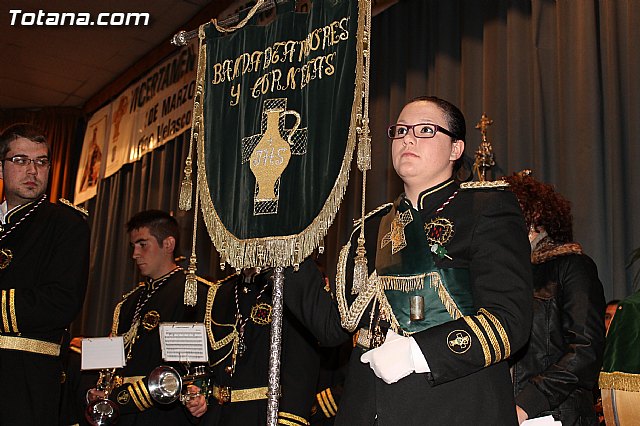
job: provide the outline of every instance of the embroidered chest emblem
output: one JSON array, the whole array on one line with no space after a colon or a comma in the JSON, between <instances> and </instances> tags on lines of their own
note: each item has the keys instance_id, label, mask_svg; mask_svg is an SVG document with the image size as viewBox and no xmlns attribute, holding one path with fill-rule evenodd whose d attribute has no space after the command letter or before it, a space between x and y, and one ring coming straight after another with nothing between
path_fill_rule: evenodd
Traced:
<instances>
[{"instance_id":1,"label":"embroidered chest emblem","mask_svg":"<svg viewBox=\"0 0 640 426\"><path fill-rule=\"evenodd\" d=\"M451 260L444 245L452 239L454 232L454 225L449 219L441 217L437 217L428 222L424 227L427 239L431 252L437 255L441 260L444 256Z\"/></svg>"},{"instance_id":2,"label":"embroidered chest emblem","mask_svg":"<svg viewBox=\"0 0 640 426\"><path fill-rule=\"evenodd\" d=\"M395 254L407 246L404 229L408 224L412 222L413 218L410 209L402 213L395 212L397 213L391 224L391 231L384 236L381 243L381 248L383 248L391 242L391 250L392 254Z\"/></svg>"},{"instance_id":3,"label":"embroidered chest emblem","mask_svg":"<svg viewBox=\"0 0 640 426\"><path fill-rule=\"evenodd\" d=\"M5 269L10 263L13 257L13 252L9 249L0 249L0 269Z\"/></svg>"}]
</instances>

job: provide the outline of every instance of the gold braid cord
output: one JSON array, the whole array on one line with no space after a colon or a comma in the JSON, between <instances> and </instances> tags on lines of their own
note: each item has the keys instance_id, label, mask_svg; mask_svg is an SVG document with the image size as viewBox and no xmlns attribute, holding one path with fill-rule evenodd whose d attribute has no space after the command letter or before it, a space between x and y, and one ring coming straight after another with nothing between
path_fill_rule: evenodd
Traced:
<instances>
[{"instance_id":1,"label":"gold braid cord","mask_svg":"<svg viewBox=\"0 0 640 426\"><path fill-rule=\"evenodd\" d=\"M221 255L221 263L226 262L236 269L259 266L263 267L276 265L284 267L297 266L321 244L328 229L333 222L347 187L350 169L357 138L356 130L361 121L357 117L368 117L368 112L363 111L363 99L368 99L368 85L363 84L363 80L368 79L363 56L369 52L363 48L364 36L370 32L370 19L368 28L361 28L363 11L370 8L370 1L359 0L359 25L356 44L358 53L356 67L356 80L346 149L338 176L330 193L320 211L311 223L298 234L258 238L240 239L228 230L220 218L213 203L208 185L205 152L205 139L202 131L195 136L197 147L197 197L200 201L205 224L212 242ZM205 128L203 109L199 108L195 113L194 118L200 125L201 130ZM206 55L203 48L200 53L198 69L206 65ZM204 87L205 77L203 73L197 76L197 87Z\"/></svg>"},{"instance_id":2,"label":"gold braid cord","mask_svg":"<svg viewBox=\"0 0 640 426\"><path fill-rule=\"evenodd\" d=\"M351 245L350 242L341 249L338 261L336 277L336 297L341 318L341 326L351 333L357 328L361 318L369 304L374 301L379 303L381 314L390 320L392 329L398 333L403 333L384 292L384 288L379 279L375 270L368 278L364 286L360 291L351 306L348 306L346 298L346 272L347 260Z\"/></svg>"},{"instance_id":3,"label":"gold braid cord","mask_svg":"<svg viewBox=\"0 0 640 426\"><path fill-rule=\"evenodd\" d=\"M237 30L243 28L246 24L257 12L260 7L264 4L265 0L257 0L255 5L251 9L248 13L246 17L236 25L227 28L223 27L218 24L217 19L212 19L212 23L219 32L224 33L229 33Z\"/></svg>"},{"instance_id":4,"label":"gold braid cord","mask_svg":"<svg viewBox=\"0 0 640 426\"><path fill-rule=\"evenodd\" d=\"M218 290L221 285L232 278L237 277L237 273L211 284L208 290L206 306L205 310L206 314L204 321L209 343L212 350L216 351L232 343L232 345L227 354L211 365L217 365L228 357L237 347L239 339L239 334L236 328L236 324L220 324L214 321L213 320L211 315L214 301ZM220 340L215 339L212 326L221 327L227 327L231 329L230 333Z\"/></svg>"},{"instance_id":5,"label":"gold braid cord","mask_svg":"<svg viewBox=\"0 0 640 426\"><path fill-rule=\"evenodd\" d=\"M179 196L179 208L184 211L190 210L192 205L192 199L193 187L192 182L193 162L192 157L194 140L197 140L202 131L202 120L201 122L204 90L203 81L202 77L205 73L206 59L206 46L203 45L204 34L202 25L199 29L199 58L204 57L204 61L199 60L197 65L196 82L196 90L194 98L193 116L194 120L192 124L188 153L185 162L184 177L181 186Z\"/></svg>"}]
</instances>

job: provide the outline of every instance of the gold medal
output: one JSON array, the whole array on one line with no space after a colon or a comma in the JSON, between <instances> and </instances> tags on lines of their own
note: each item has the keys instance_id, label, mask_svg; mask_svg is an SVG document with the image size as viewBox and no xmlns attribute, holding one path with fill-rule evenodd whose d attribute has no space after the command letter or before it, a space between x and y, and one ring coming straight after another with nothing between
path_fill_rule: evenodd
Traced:
<instances>
[{"instance_id":1,"label":"gold medal","mask_svg":"<svg viewBox=\"0 0 640 426\"><path fill-rule=\"evenodd\" d=\"M267 325L271 323L272 319L272 306L266 303L260 303L252 307L250 317L253 322L258 325Z\"/></svg>"},{"instance_id":2,"label":"gold medal","mask_svg":"<svg viewBox=\"0 0 640 426\"><path fill-rule=\"evenodd\" d=\"M143 318L142 323L143 327L148 331L152 330L158 326L160 321L160 315L157 311L153 310L148 312L147 312Z\"/></svg>"},{"instance_id":3,"label":"gold medal","mask_svg":"<svg viewBox=\"0 0 640 426\"><path fill-rule=\"evenodd\" d=\"M5 269L10 263L13 257L12 251L9 249L0 249L0 269Z\"/></svg>"},{"instance_id":4,"label":"gold medal","mask_svg":"<svg viewBox=\"0 0 640 426\"><path fill-rule=\"evenodd\" d=\"M447 251L444 246L448 242L450 241L454 234L454 225L448 218L438 217L432 220L424 226L427 240L430 247L430 250L440 258L446 257L451 260L451 258L447 255Z\"/></svg>"}]
</instances>

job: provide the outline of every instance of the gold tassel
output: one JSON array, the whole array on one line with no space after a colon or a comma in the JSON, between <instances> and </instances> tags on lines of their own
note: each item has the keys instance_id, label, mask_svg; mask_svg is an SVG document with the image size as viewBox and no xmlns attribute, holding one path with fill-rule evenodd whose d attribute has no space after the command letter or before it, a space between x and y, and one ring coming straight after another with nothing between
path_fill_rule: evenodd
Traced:
<instances>
[{"instance_id":1,"label":"gold tassel","mask_svg":"<svg viewBox=\"0 0 640 426\"><path fill-rule=\"evenodd\" d=\"M362 234L358 239L358 246L356 250L356 256L354 260L354 268L353 277L352 294L357 294L364 289L367 282L368 274L366 251L364 244L365 240Z\"/></svg>"},{"instance_id":2,"label":"gold tassel","mask_svg":"<svg viewBox=\"0 0 640 426\"><path fill-rule=\"evenodd\" d=\"M196 272L196 256L191 256L190 260L190 264L188 268L188 272L185 283L184 296L183 301L184 305L189 306L195 306L197 303L197 280L195 272Z\"/></svg>"},{"instance_id":3,"label":"gold tassel","mask_svg":"<svg viewBox=\"0 0 640 426\"><path fill-rule=\"evenodd\" d=\"M192 175L192 160L188 156L185 162L184 178L181 185L179 196L179 208L184 211L190 210L192 206L192 189L193 187L191 175Z\"/></svg>"}]
</instances>

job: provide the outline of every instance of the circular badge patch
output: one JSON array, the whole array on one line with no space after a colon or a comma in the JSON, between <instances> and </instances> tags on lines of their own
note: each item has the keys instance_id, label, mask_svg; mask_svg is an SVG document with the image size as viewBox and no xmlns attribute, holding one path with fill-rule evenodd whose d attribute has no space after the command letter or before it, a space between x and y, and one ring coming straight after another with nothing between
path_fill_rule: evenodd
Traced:
<instances>
[{"instance_id":1,"label":"circular badge patch","mask_svg":"<svg viewBox=\"0 0 640 426\"><path fill-rule=\"evenodd\" d=\"M157 311L153 310L148 312L144 315L142 322L143 327L148 331L152 330L158 326L160 321L160 315Z\"/></svg>"},{"instance_id":2,"label":"circular badge patch","mask_svg":"<svg viewBox=\"0 0 640 426\"><path fill-rule=\"evenodd\" d=\"M118 403L121 405L125 405L129 402L130 398L129 392L127 390L123 390L118 394L117 399Z\"/></svg>"},{"instance_id":3,"label":"circular badge patch","mask_svg":"<svg viewBox=\"0 0 640 426\"><path fill-rule=\"evenodd\" d=\"M462 354L468 351L471 346L471 337L467 331L463 330L455 330L450 332L447 338L448 346L451 351L457 354Z\"/></svg>"}]
</instances>

